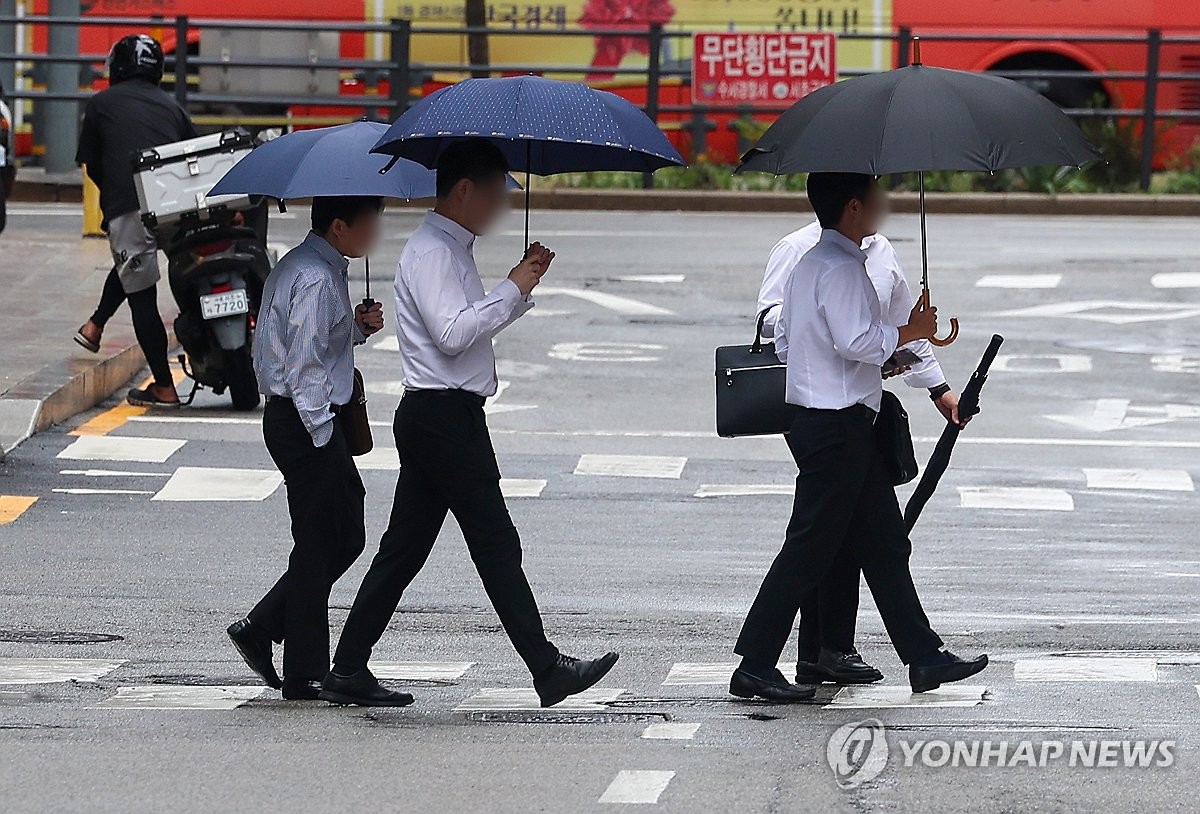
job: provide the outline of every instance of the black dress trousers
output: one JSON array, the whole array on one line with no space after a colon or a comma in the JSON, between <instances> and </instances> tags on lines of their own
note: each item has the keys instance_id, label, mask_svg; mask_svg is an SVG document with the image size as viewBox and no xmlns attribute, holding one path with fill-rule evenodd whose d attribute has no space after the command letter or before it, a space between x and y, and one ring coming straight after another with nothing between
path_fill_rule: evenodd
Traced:
<instances>
[{"instance_id":1,"label":"black dress trousers","mask_svg":"<svg viewBox=\"0 0 1200 814\"><path fill-rule=\"evenodd\" d=\"M776 664L793 627L802 600L823 582L843 548L848 548L861 567L897 653L905 664L941 648L942 640L932 631L915 589L909 569L910 544L897 500L874 439L873 411L858 405L841 410L798 409L787 441L799 469L792 515L783 545L766 576L745 621L734 651L740 655L767 664Z\"/></svg>"},{"instance_id":2,"label":"black dress trousers","mask_svg":"<svg viewBox=\"0 0 1200 814\"><path fill-rule=\"evenodd\" d=\"M263 425L265 442L270 455L284 477L294 542L286 572L249 614L250 621L277 642L284 641L284 677L296 681L321 680L329 670L329 635L328 602L332 586L365 549L364 505L365 490L336 416L331 440L324 447L316 447L291 401L271 398L265 406Z\"/></svg>"},{"instance_id":3,"label":"black dress trousers","mask_svg":"<svg viewBox=\"0 0 1200 814\"><path fill-rule=\"evenodd\" d=\"M334 669L345 676L366 667L371 652L392 617L406 588L425 564L448 513L457 521L487 594L518 654L535 678L554 664L559 652L545 637L541 616L521 564L522 554L519 535L510 517L500 487L500 473L486 423L483 397L462 390L424 390L405 393L394 419L394 433L401 466L389 524L349 614L335 654Z\"/></svg>"},{"instance_id":4,"label":"black dress trousers","mask_svg":"<svg viewBox=\"0 0 1200 814\"><path fill-rule=\"evenodd\" d=\"M837 652L847 652L854 649L861 571L857 561L847 545L836 556L828 573L816 591L810 591L801 604L798 640L798 657L799 661L816 662L822 647Z\"/></svg>"}]
</instances>

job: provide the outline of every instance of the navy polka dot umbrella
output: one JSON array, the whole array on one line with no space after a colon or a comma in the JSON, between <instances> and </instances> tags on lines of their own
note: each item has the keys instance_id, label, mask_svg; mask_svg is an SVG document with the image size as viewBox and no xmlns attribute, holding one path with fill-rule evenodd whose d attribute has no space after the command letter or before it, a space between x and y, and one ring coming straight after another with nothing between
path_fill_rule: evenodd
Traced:
<instances>
[{"instance_id":1,"label":"navy polka dot umbrella","mask_svg":"<svg viewBox=\"0 0 1200 814\"><path fill-rule=\"evenodd\" d=\"M577 83L532 76L469 79L439 90L418 102L394 122L371 151L434 167L442 150L450 141L477 136L493 142L504 152L512 170L526 172L526 240L528 244L528 174L542 175L586 171L616 171L651 172L663 167L686 163L661 131L639 108L621 97Z\"/></svg>"}]
</instances>

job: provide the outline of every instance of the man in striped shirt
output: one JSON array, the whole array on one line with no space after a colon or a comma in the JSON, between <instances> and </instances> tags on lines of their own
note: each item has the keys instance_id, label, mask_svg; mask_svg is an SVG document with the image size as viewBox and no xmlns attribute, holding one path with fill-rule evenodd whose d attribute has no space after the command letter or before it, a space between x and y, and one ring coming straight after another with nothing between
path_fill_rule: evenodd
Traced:
<instances>
[{"instance_id":1,"label":"man in striped shirt","mask_svg":"<svg viewBox=\"0 0 1200 814\"><path fill-rule=\"evenodd\" d=\"M265 283L252 355L260 389L267 397L262 426L267 449L285 479L294 544L286 572L247 616L229 627L229 636L249 666L287 699L314 700L329 666L328 596L333 585L365 548L364 507L365 491L339 423L339 412L351 399L354 366L353 347L384 326L380 304L352 306L347 283L348 258L366 256L378 238L382 200L374 197L314 198L311 233L276 265ZM282 682L272 662L272 642L286 641Z\"/></svg>"}]
</instances>

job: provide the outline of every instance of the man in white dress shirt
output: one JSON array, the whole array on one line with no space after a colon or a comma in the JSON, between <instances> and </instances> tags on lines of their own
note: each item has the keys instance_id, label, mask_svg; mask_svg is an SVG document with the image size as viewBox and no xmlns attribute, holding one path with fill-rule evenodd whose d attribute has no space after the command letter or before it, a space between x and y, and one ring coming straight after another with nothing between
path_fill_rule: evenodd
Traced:
<instances>
[{"instance_id":1,"label":"man in white dress shirt","mask_svg":"<svg viewBox=\"0 0 1200 814\"><path fill-rule=\"evenodd\" d=\"M734 650L743 658L730 680L730 692L740 697L759 697L778 703L798 703L812 698L814 687L790 683L776 667L803 599L819 586L843 549L849 550L861 567L897 653L909 669L913 692L923 692L977 673L987 665L986 656L967 662L942 649L942 641L929 625L909 573L910 545L893 487L875 438L874 422L882 400L882 366L900 346L936 335L936 309L914 306L903 326L887 325L867 271L862 242L877 231L885 208L884 193L870 176L840 173L815 173L808 178L808 195L823 229L818 245L805 254L785 283L783 302L775 328L776 352L787 367L786 400L798 408L787 442L798 467L795 502L783 546L772 564L747 615Z\"/></svg>"},{"instance_id":2,"label":"man in white dress shirt","mask_svg":"<svg viewBox=\"0 0 1200 814\"><path fill-rule=\"evenodd\" d=\"M539 610L523 570L520 540L500 490L500 474L485 418L484 400L498 391L492 337L534 306L530 296L555 255L537 243L490 293L486 293L471 251L477 236L486 232L506 207L508 164L498 147L483 139L468 139L447 145L437 164L437 204L407 243L400 259L395 282L397 331L403 362L405 393L395 415L394 432L401 465L389 526L352 607L320 697L334 703L393 707L410 702L412 696L383 688L367 668L371 650L391 620L404 591L424 565L448 513L458 522L486 591L512 643L532 675L542 706L550 706L599 682L618 659L614 652L589 662L563 655L546 638Z\"/></svg>"},{"instance_id":3,"label":"man in white dress shirt","mask_svg":"<svg viewBox=\"0 0 1200 814\"><path fill-rule=\"evenodd\" d=\"M796 681L801 684L817 684L827 681L845 684L873 683L883 678L882 673L862 660L854 645L854 639L859 593L860 569L848 551L842 551L820 588L801 604ZM862 244L868 276L879 300L883 322L898 327L906 322L914 300L898 256L890 241L880 233L866 237ZM772 337L783 301L786 281L803 256L819 242L822 231L820 221L815 221L787 235L778 242L769 256L759 294L756 314L766 313L763 326L764 337ZM919 363L895 369L909 387L927 389L933 403L946 420L958 423L958 396L948 384L929 341L921 339L904 346L921 358Z\"/></svg>"}]
</instances>

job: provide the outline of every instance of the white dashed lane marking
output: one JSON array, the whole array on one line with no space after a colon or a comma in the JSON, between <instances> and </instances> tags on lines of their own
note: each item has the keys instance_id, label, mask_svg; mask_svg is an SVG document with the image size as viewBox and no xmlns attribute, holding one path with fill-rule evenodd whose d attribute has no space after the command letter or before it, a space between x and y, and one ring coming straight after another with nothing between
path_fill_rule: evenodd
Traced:
<instances>
[{"instance_id":1,"label":"white dashed lane marking","mask_svg":"<svg viewBox=\"0 0 1200 814\"><path fill-rule=\"evenodd\" d=\"M1024 487L958 487L961 508L992 509L1012 509L1042 511L1074 511L1074 503L1070 494L1063 489Z\"/></svg>"},{"instance_id":2,"label":"white dashed lane marking","mask_svg":"<svg viewBox=\"0 0 1200 814\"><path fill-rule=\"evenodd\" d=\"M156 501L261 501L271 496L284 480L278 471L222 468L192 467L179 467L164 486L152 499Z\"/></svg>"},{"instance_id":3,"label":"white dashed lane marking","mask_svg":"<svg viewBox=\"0 0 1200 814\"><path fill-rule=\"evenodd\" d=\"M394 662L373 660L370 664L370 669L376 678L397 681L454 681L460 678L473 666L475 662Z\"/></svg>"},{"instance_id":4,"label":"white dashed lane marking","mask_svg":"<svg viewBox=\"0 0 1200 814\"><path fill-rule=\"evenodd\" d=\"M982 704L989 687L973 685L949 684L925 693L915 693L907 686L860 685L843 687L824 708L844 708L851 709L925 707L970 707Z\"/></svg>"},{"instance_id":5,"label":"white dashed lane marking","mask_svg":"<svg viewBox=\"0 0 1200 814\"><path fill-rule=\"evenodd\" d=\"M620 804L655 804L676 773L672 771L646 770L621 770L616 776L599 799L599 803Z\"/></svg>"},{"instance_id":6,"label":"white dashed lane marking","mask_svg":"<svg viewBox=\"0 0 1200 814\"><path fill-rule=\"evenodd\" d=\"M107 489L99 488L75 487L63 487L61 488L53 488L52 492L61 494L80 495L153 495L154 491L150 490Z\"/></svg>"},{"instance_id":7,"label":"white dashed lane marking","mask_svg":"<svg viewBox=\"0 0 1200 814\"><path fill-rule=\"evenodd\" d=\"M612 278L617 281L626 282L656 284L676 284L683 283L686 278L684 274L642 274L638 275L623 275Z\"/></svg>"},{"instance_id":8,"label":"white dashed lane marking","mask_svg":"<svg viewBox=\"0 0 1200 814\"><path fill-rule=\"evenodd\" d=\"M76 658L55 659L51 658L0 658L0 684L18 685L23 684L44 684L74 681L81 682L95 682L124 664L125 660L115 660Z\"/></svg>"},{"instance_id":9,"label":"white dashed lane marking","mask_svg":"<svg viewBox=\"0 0 1200 814\"><path fill-rule=\"evenodd\" d=\"M260 686L189 686L151 685L146 686L121 687L115 696L98 703L94 708L166 710L181 709L202 710L232 710L260 696L267 688Z\"/></svg>"},{"instance_id":10,"label":"white dashed lane marking","mask_svg":"<svg viewBox=\"0 0 1200 814\"><path fill-rule=\"evenodd\" d=\"M702 724L697 723L663 722L650 724L643 731L641 737L645 739L660 740L692 740Z\"/></svg>"},{"instance_id":11,"label":"white dashed lane marking","mask_svg":"<svg viewBox=\"0 0 1200 814\"><path fill-rule=\"evenodd\" d=\"M1062 279L1062 274L1022 274L1010 275L998 274L981 277L976 283L976 287L989 288L1020 289L1052 289L1058 287Z\"/></svg>"},{"instance_id":12,"label":"white dashed lane marking","mask_svg":"<svg viewBox=\"0 0 1200 814\"><path fill-rule=\"evenodd\" d=\"M675 479L680 478L687 461L687 457L629 455L583 454L580 458L574 471L574 475L591 475Z\"/></svg>"},{"instance_id":13,"label":"white dashed lane marking","mask_svg":"<svg viewBox=\"0 0 1200 814\"><path fill-rule=\"evenodd\" d=\"M695 493L693 497L704 498L742 496L779 495L794 496L795 488L792 484L702 484Z\"/></svg>"},{"instance_id":14,"label":"white dashed lane marking","mask_svg":"<svg viewBox=\"0 0 1200 814\"><path fill-rule=\"evenodd\" d=\"M56 456L60 459L116 461L126 461L146 463L163 463L182 447L187 441L179 439L151 438L107 435L109 436L81 436Z\"/></svg>"},{"instance_id":15,"label":"white dashed lane marking","mask_svg":"<svg viewBox=\"0 0 1200 814\"><path fill-rule=\"evenodd\" d=\"M485 712L543 710L540 704L540 700L533 688L485 688L460 703L453 711L458 712ZM624 693L625 689L591 688L568 698L551 708L546 709L546 713L561 712L593 712L604 711L607 705Z\"/></svg>"},{"instance_id":16,"label":"white dashed lane marking","mask_svg":"<svg viewBox=\"0 0 1200 814\"><path fill-rule=\"evenodd\" d=\"M681 662L673 664L662 684L668 686L712 685L727 684L738 665L734 663L702 663ZM795 674L795 662L781 662L776 666L786 676Z\"/></svg>"},{"instance_id":17,"label":"white dashed lane marking","mask_svg":"<svg viewBox=\"0 0 1200 814\"><path fill-rule=\"evenodd\" d=\"M502 493L505 498L539 497L547 484L547 480L539 479L524 479L502 478L500 484Z\"/></svg>"},{"instance_id":18,"label":"white dashed lane marking","mask_svg":"<svg viewBox=\"0 0 1200 814\"><path fill-rule=\"evenodd\" d=\"M1088 488L1105 489L1179 491L1194 492L1194 483L1189 473L1184 470L1156 469L1118 469L1084 468Z\"/></svg>"},{"instance_id":19,"label":"white dashed lane marking","mask_svg":"<svg viewBox=\"0 0 1200 814\"><path fill-rule=\"evenodd\" d=\"M1093 368L1091 356L1082 354L1004 354L996 357L989 372L1022 373L1079 373L1090 372Z\"/></svg>"},{"instance_id":20,"label":"white dashed lane marking","mask_svg":"<svg viewBox=\"0 0 1200 814\"><path fill-rule=\"evenodd\" d=\"M1150 280L1152 287L1163 289L1186 288L1195 288L1200 287L1200 272L1165 272L1152 275Z\"/></svg>"},{"instance_id":21,"label":"white dashed lane marking","mask_svg":"<svg viewBox=\"0 0 1200 814\"><path fill-rule=\"evenodd\" d=\"M1013 678L1017 681L1095 681L1118 682L1154 682L1158 680L1156 659L1151 658L1099 657L1056 657L1041 659L1023 659L1015 661Z\"/></svg>"},{"instance_id":22,"label":"white dashed lane marking","mask_svg":"<svg viewBox=\"0 0 1200 814\"><path fill-rule=\"evenodd\" d=\"M73 469L64 469L59 472L60 475L94 478L113 477L168 477L170 473L164 472L130 471L120 470L96 469L85 469L81 470Z\"/></svg>"}]
</instances>

